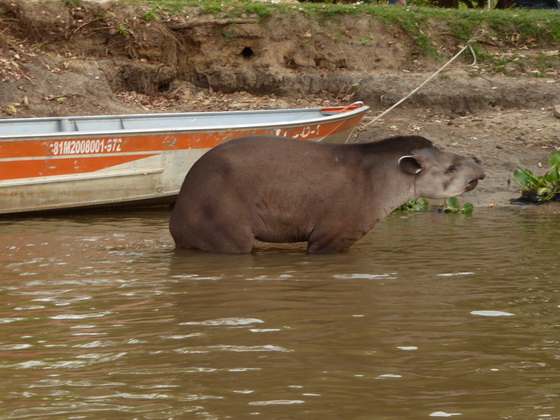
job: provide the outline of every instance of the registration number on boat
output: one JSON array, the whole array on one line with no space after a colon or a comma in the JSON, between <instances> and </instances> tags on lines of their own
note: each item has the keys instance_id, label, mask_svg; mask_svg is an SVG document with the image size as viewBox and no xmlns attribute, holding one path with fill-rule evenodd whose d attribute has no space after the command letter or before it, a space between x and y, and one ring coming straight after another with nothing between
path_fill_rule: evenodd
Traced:
<instances>
[{"instance_id":1,"label":"registration number on boat","mask_svg":"<svg viewBox=\"0 0 560 420\"><path fill-rule=\"evenodd\" d=\"M54 156L63 155L88 154L95 153L112 153L121 151L122 142L122 138L113 138L109 139L74 140L62 140L53 142L49 145Z\"/></svg>"}]
</instances>

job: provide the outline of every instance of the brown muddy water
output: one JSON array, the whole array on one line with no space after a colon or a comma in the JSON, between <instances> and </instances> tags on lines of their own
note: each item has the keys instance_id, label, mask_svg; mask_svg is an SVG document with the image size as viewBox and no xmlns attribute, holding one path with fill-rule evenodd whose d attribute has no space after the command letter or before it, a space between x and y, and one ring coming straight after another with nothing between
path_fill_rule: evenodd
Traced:
<instances>
[{"instance_id":1,"label":"brown muddy water","mask_svg":"<svg viewBox=\"0 0 560 420\"><path fill-rule=\"evenodd\" d=\"M300 247L261 245L255 255L228 256L186 252L175 253L167 229L168 211L157 211L0 220L0 419L8 419L364 419L421 419L444 417L471 419L560 419L560 213L521 210L477 209L473 216L426 213L394 213L344 255L306 256Z\"/></svg>"}]
</instances>

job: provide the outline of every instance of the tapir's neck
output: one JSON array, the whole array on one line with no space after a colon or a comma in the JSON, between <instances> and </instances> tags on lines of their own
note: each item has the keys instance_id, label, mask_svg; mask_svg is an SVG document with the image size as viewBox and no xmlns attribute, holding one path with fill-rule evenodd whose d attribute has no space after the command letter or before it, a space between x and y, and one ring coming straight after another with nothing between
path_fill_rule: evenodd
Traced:
<instances>
[{"instance_id":1,"label":"tapir's neck","mask_svg":"<svg viewBox=\"0 0 560 420\"><path fill-rule=\"evenodd\" d=\"M375 192L371 206L376 218L380 220L389 214L395 209L408 201L418 198L416 188L415 177L404 173L397 167L398 156L380 156L378 160L385 164L370 166L367 170ZM387 165L392 165L394 161L394 167L387 168Z\"/></svg>"},{"instance_id":2,"label":"tapir's neck","mask_svg":"<svg viewBox=\"0 0 560 420\"><path fill-rule=\"evenodd\" d=\"M383 217L386 216L403 204L411 200L418 198L416 192L414 177L410 176L404 175L407 179L403 182L393 183L383 186L384 196L387 198L382 207Z\"/></svg>"}]
</instances>

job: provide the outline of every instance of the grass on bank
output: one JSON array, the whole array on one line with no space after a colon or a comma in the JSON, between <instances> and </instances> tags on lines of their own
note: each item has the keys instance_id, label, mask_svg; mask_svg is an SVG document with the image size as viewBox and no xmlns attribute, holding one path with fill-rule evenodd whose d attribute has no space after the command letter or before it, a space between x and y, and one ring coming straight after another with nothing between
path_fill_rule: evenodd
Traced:
<instances>
[{"instance_id":1,"label":"grass on bank","mask_svg":"<svg viewBox=\"0 0 560 420\"><path fill-rule=\"evenodd\" d=\"M499 36L502 40L517 43L532 40L545 43L560 42L560 14L549 10L532 10L512 9L506 10L488 9L447 9L413 5L408 7L392 6L376 4L333 4L304 2L298 4L288 3L276 4L259 2L226 0L222 1L164 0L121 0L121 2L138 3L150 5L153 10L147 14L155 17L158 13L179 14L185 8L197 7L203 13L223 18L230 18L251 15L264 19L278 13L303 13L311 19L324 20L347 15L358 16L370 16L387 24L398 25L411 35L416 37L420 32L427 33L434 22L445 22L449 29L449 34L462 41L468 40L475 29L482 27Z\"/></svg>"},{"instance_id":2,"label":"grass on bank","mask_svg":"<svg viewBox=\"0 0 560 420\"><path fill-rule=\"evenodd\" d=\"M195 8L197 17L206 16L216 19L255 18L263 21L280 15L303 14L308 19L320 22L331 21L349 16L377 20L390 27L397 27L414 43L418 54L444 61L482 28L484 32L482 39L471 45L474 55L463 54L462 60L470 62L475 58L482 67L478 70L473 68L472 73L497 72L510 76L530 74L536 77L544 77L557 72L560 67L558 48L560 41L560 13L549 10L446 9L412 4L407 7L373 4L284 3L277 4L246 0L114 0L120 4L136 4L144 21L167 20L171 18L190 18ZM79 7L81 0L61 0L71 7ZM366 33L359 39L364 46L369 41ZM510 54L512 48L516 48L520 53ZM422 2L426 4L427 0L408 0ZM526 54L522 49L532 50Z\"/></svg>"}]
</instances>

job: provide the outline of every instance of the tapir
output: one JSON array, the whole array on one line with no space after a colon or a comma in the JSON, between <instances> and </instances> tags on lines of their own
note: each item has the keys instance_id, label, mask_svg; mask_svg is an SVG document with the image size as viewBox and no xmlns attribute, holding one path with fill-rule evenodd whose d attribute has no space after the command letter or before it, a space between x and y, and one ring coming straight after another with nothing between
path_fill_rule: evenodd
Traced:
<instances>
[{"instance_id":1,"label":"tapir","mask_svg":"<svg viewBox=\"0 0 560 420\"><path fill-rule=\"evenodd\" d=\"M419 136L404 136L388 138L380 141L356 144L330 144L273 136L246 136L223 143L210 150L197 161L186 175L170 217L170 231L177 248L191 248L209 252L226 253L248 253L252 251L255 239L267 242L307 242L307 252L312 254L338 253L346 250L397 207L410 200L420 197L436 199L455 197L473 189L485 175L483 169L471 159L444 152L435 147L430 140Z\"/></svg>"}]
</instances>

